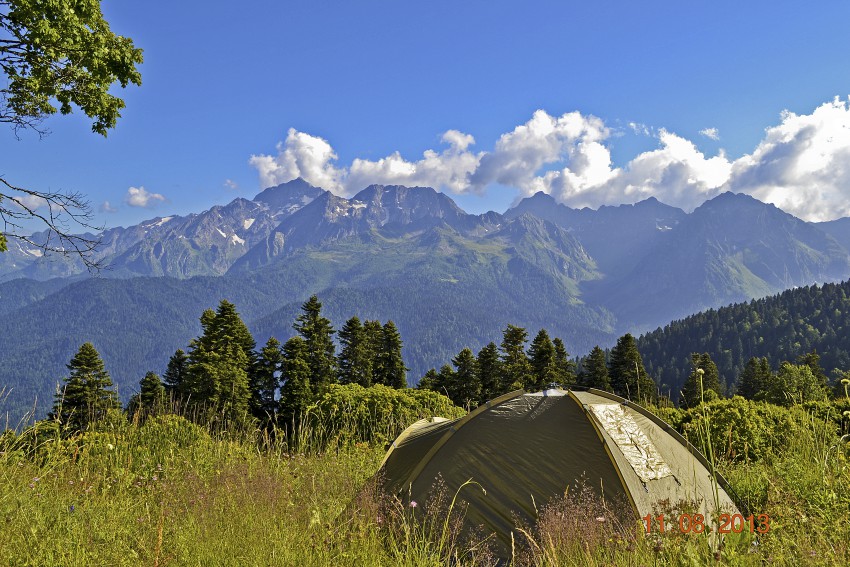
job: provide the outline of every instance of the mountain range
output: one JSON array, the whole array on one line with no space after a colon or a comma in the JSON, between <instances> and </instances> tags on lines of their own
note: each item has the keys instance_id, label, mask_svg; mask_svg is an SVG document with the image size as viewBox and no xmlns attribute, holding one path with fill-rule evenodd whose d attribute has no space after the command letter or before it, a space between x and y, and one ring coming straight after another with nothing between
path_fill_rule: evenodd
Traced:
<instances>
[{"instance_id":1,"label":"mountain range","mask_svg":"<svg viewBox=\"0 0 850 567\"><path fill-rule=\"evenodd\" d=\"M93 278L79 261L43 257L38 250L11 243L9 252L0 255L0 312L6 320L0 384L12 389L6 403L17 410L39 397L42 410L75 350L85 341L95 342L125 399L147 370L162 371L170 355L200 333L199 315L224 297L234 302L260 344L272 335L285 340L302 301L316 292L337 328L350 316L395 321L403 336L410 381L416 381L429 367L442 365L463 346L479 347L496 340L507 323L528 327L530 334L543 327L563 338L572 354L585 354L594 344L609 345L623 332L640 333L695 312L768 295L797 286L850 278L850 218L813 225L745 195L724 193L689 213L650 198L637 204L585 209L571 209L543 193L524 199L504 213L466 214L450 197L431 188L371 185L347 200L299 179L267 189L250 200L240 198L197 214L160 217L126 228L118 227L103 231L96 258L109 267Z\"/></svg>"}]
</instances>

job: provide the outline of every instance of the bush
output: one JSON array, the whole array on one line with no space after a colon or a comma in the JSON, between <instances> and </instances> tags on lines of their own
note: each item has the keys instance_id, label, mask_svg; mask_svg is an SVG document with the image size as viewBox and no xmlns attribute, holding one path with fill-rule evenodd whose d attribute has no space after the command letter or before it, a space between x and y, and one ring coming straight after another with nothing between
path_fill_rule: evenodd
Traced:
<instances>
[{"instance_id":1,"label":"bush","mask_svg":"<svg viewBox=\"0 0 850 567\"><path fill-rule=\"evenodd\" d=\"M378 384L367 388L356 384L331 385L329 390L308 410L307 423L315 430L320 432L325 439L333 438L347 442L386 443L398 436L404 429L417 420L435 416L454 418L464 415L465 411L455 405L444 395L429 390L395 389Z\"/></svg>"},{"instance_id":2,"label":"bush","mask_svg":"<svg viewBox=\"0 0 850 567\"><path fill-rule=\"evenodd\" d=\"M706 419L709 423L709 435L713 454L719 458L730 460L757 461L772 455L784 453L795 439L801 436L812 435L813 431L829 428L827 424L801 407L784 408L765 402L752 401L736 396L730 399L716 400L683 412L680 422L674 425L692 443L705 453L707 448L700 432L705 431Z\"/></svg>"}]
</instances>

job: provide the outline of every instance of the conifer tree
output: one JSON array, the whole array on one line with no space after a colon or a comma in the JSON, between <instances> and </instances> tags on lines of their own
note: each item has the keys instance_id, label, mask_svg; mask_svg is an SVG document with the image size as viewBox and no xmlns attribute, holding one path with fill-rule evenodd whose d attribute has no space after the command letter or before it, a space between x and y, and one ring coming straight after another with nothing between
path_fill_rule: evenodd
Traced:
<instances>
[{"instance_id":1,"label":"conifer tree","mask_svg":"<svg viewBox=\"0 0 850 567\"><path fill-rule=\"evenodd\" d=\"M279 375L283 358L279 341L274 337L270 337L260 353L251 376L249 386L251 394L251 401L250 405L252 414L261 421L274 421L277 408L275 397L280 382Z\"/></svg>"},{"instance_id":2,"label":"conifer tree","mask_svg":"<svg viewBox=\"0 0 850 567\"><path fill-rule=\"evenodd\" d=\"M232 423L243 424L247 418L251 398L250 383L256 364L255 341L237 313L234 304L222 299L216 312L206 309L201 317L202 335L190 342L187 377L184 381L184 391L194 407L204 411L204 418L209 419L213 417Z\"/></svg>"},{"instance_id":3,"label":"conifer tree","mask_svg":"<svg viewBox=\"0 0 850 567\"><path fill-rule=\"evenodd\" d=\"M799 355L796 361L798 365L803 365L807 366L811 369L812 373L815 378L818 385L824 388L828 388L829 380L820 364L820 357L815 349L813 351L805 354Z\"/></svg>"},{"instance_id":4,"label":"conifer tree","mask_svg":"<svg viewBox=\"0 0 850 567\"><path fill-rule=\"evenodd\" d=\"M556 382L564 386L569 386L575 384L577 379L576 372L576 363L569 359L569 355L563 342L560 338L553 339L555 365L557 376Z\"/></svg>"},{"instance_id":5,"label":"conifer tree","mask_svg":"<svg viewBox=\"0 0 850 567\"><path fill-rule=\"evenodd\" d=\"M371 386L373 379L373 366L375 355L372 342L360 320L357 316L352 316L338 332L341 348L338 360L339 382L343 384L348 384L352 383L367 387Z\"/></svg>"},{"instance_id":6,"label":"conifer tree","mask_svg":"<svg viewBox=\"0 0 850 567\"><path fill-rule=\"evenodd\" d=\"M628 333L618 339L616 346L611 350L610 358L609 373L612 389L617 395L640 402L655 399L656 395L656 387L654 381L647 375L634 338L631 334Z\"/></svg>"},{"instance_id":7,"label":"conifer tree","mask_svg":"<svg viewBox=\"0 0 850 567\"><path fill-rule=\"evenodd\" d=\"M828 390L814 374L808 365L797 365L787 362L783 362L775 376L772 377L765 393L765 400L776 405L789 406L796 404L800 404L811 401L823 400L828 398Z\"/></svg>"},{"instance_id":8,"label":"conifer tree","mask_svg":"<svg viewBox=\"0 0 850 567\"><path fill-rule=\"evenodd\" d=\"M709 401L720 396L721 392L718 369L708 353L693 353L691 356L692 370L682 389L680 403L683 407L690 408L699 405L703 400Z\"/></svg>"},{"instance_id":9,"label":"conifer tree","mask_svg":"<svg viewBox=\"0 0 850 567\"><path fill-rule=\"evenodd\" d=\"M768 387L772 380L772 372L769 362L766 357L751 357L747 362L739 377L738 381L737 394L751 400L759 400L764 399Z\"/></svg>"},{"instance_id":10,"label":"conifer tree","mask_svg":"<svg viewBox=\"0 0 850 567\"><path fill-rule=\"evenodd\" d=\"M329 320L321 315L322 304L318 300L317 296L313 294L302 306L302 314L297 317L293 327L303 339L306 350L306 360L310 370L309 383L314 395L321 396L331 383L335 383L337 373L336 366L335 347L332 337L335 332Z\"/></svg>"},{"instance_id":11,"label":"conifer tree","mask_svg":"<svg viewBox=\"0 0 850 567\"><path fill-rule=\"evenodd\" d=\"M471 405L477 405L477 401L480 397L481 389L476 368L476 359L471 349L465 347L452 361L456 369L453 377L454 383L449 390L453 395L451 398L456 405L463 407L468 407Z\"/></svg>"},{"instance_id":12,"label":"conifer tree","mask_svg":"<svg viewBox=\"0 0 850 567\"><path fill-rule=\"evenodd\" d=\"M554 345L545 329L541 329L535 337L530 346L528 355L533 372L533 381L525 385L526 389L537 391L543 390L550 384L558 382L559 374L555 358L555 350Z\"/></svg>"},{"instance_id":13,"label":"conifer tree","mask_svg":"<svg viewBox=\"0 0 850 567\"><path fill-rule=\"evenodd\" d=\"M164 413L166 409L166 390L159 376L154 372L147 372L140 382L140 392L132 396L128 404L127 412L130 417L134 418L138 415L141 420Z\"/></svg>"},{"instance_id":14,"label":"conifer tree","mask_svg":"<svg viewBox=\"0 0 850 567\"><path fill-rule=\"evenodd\" d=\"M611 392L612 390L604 351L597 345L593 349L583 364L583 372L581 378L581 384L585 386Z\"/></svg>"},{"instance_id":15,"label":"conifer tree","mask_svg":"<svg viewBox=\"0 0 850 567\"><path fill-rule=\"evenodd\" d=\"M312 373L309 362L309 351L305 340L299 336L294 336L284 343L279 406L281 415L285 424L289 425L300 420L304 412L314 400L314 392L310 380Z\"/></svg>"},{"instance_id":16,"label":"conifer tree","mask_svg":"<svg viewBox=\"0 0 850 567\"><path fill-rule=\"evenodd\" d=\"M416 387L418 389L426 390L439 391L438 385L438 381L439 377L435 368L430 368L425 374L418 383Z\"/></svg>"},{"instance_id":17,"label":"conifer tree","mask_svg":"<svg viewBox=\"0 0 850 567\"><path fill-rule=\"evenodd\" d=\"M436 391L444 395L454 401L457 397L455 388L456 384L455 372L450 364L445 364L440 368L435 381Z\"/></svg>"},{"instance_id":18,"label":"conifer tree","mask_svg":"<svg viewBox=\"0 0 850 567\"><path fill-rule=\"evenodd\" d=\"M502 390L506 392L523 388L534 382L533 370L525 352L525 344L527 340L527 334L526 329L509 324L503 333L503 340L501 346L502 378Z\"/></svg>"},{"instance_id":19,"label":"conifer tree","mask_svg":"<svg viewBox=\"0 0 850 567\"><path fill-rule=\"evenodd\" d=\"M375 378L375 382L383 384L396 389L401 389L407 387L406 374L407 369L404 364L402 356L402 339L394 323L390 320L382 327L380 347L377 354L379 374Z\"/></svg>"},{"instance_id":20,"label":"conifer tree","mask_svg":"<svg viewBox=\"0 0 850 567\"><path fill-rule=\"evenodd\" d=\"M186 389L186 380L188 373L188 357L182 349L179 349L170 357L166 371L163 376L164 386L167 394L176 399L182 399L187 394Z\"/></svg>"},{"instance_id":21,"label":"conifer tree","mask_svg":"<svg viewBox=\"0 0 850 567\"><path fill-rule=\"evenodd\" d=\"M497 345L493 342L491 342L479 351L476 365L478 376L477 380L481 387L481 391L478 402L482 403L495 398L504 393L502 389L501 368L501 363Z\"/></svg>"},{"instance_id":22,"label":"conifer tree","mask_svg":"<svg viewBox=\"0 0 850 567\"><path fill-rule=\"evenodd\" d=\"M84 431L100 420L104 418L109 410L121 408L110 377L99 354L91 342L85 342L67 365L70 375L64 380L64 385L56 394L53 409L50 415L51 419L55 419L70 433L80 432Z\"/></svg>"}]
</instances>

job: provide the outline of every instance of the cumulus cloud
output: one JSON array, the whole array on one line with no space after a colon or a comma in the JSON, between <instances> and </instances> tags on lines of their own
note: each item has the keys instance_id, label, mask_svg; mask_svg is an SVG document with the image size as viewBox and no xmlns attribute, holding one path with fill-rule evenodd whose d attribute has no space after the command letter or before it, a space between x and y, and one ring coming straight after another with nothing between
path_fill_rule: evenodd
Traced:
<instances>
[{"instance_id":1,"label":"cumulus cloud","mask_svg":"<svg viewBox=\"0 0 850 567\"><path fill-rule=\"evenodd\" d=\"M105 213L114 213L119 212L117 208L111 205L111 203L106 199L99 207L100 212Z\"/></svg>"},{"instance_id":2,"label":"cumulus cloud","mask_svg":"<svg viewBox=\"0 0 850 567\"><path fill-rule=\"evenodd\" d=\"M651 197L689 211L724 191L744 192L804 219L815 221L850 216L850 108L847 101L836 99L817 108L810 114L782 113L779 124L767 129L764 137L753 152L731 161L721 149L716 155L707 155L692 141L664 129L654 129L639 123L627 123L633 134L657 138L658 148L641 153L617 168L612 162L610 145L619 135L599 118L573 111L556 117L538 109L528 121L501 135L491 151L472 152L473 136L451 129L442 135L443 149L425 151L420 160L410 161L397 152L378 160L354 159L348 167L337 165L337 155L328 141L290 128L286 141L277 145L277 155L254 155L250 160L265 187L299 178L342 195L350 195L372 183L426 185L455 193L480 192L495 184L517 188L519 198L540 191L553 195L559 202L575 207L633 203ZM706 128L699 133L713 140L720 140L717 128Z\"/></svg>"},{"instance_id":3,"label":"cumulus cloud","mask_svg":"<svg viewBox=\"0 0 850 567\"><path fill-rule=\"evenodd\" d=\"M332 191L341 195L350 195L373 183L388 184L425 185L457 192L465 190L467 186L466 177L477 167L479 156L467 150L474 142L474 137L452 129L443 134L442 140L448 147L441 151L425 150L422 160L408 161L397 152L375 161L356 158L348 169L335 166L337 155L329 143L322 138L290 128L285 142L277 144L277 155L252 155L248 163L258 170L263 187L273 186L300 177L312 184Z\"/></svg>"},{"instance_id":4,"label":"cumulus cloud","mask_svg":"<svg viewBox=\"0 0 850 567\"><path fill-rule=\"evenodd\" d=\"M24 194L20 195L13 195L8 197L10 201L14 202L23 209L33 211L48 204L44 198L36 195Z\"/></svg>"},{"instance_id":5,"label":"cumulus cloud","mask_svg":"<svg viewBox=\"0 0 850 567\"><path fill-rule=\"evenodd\" d=\"M138 187L131 187L129 188L125 197L125 201L130 207L153 208L160 202L166 201L166 197L162 194L149 192L142 186Z\"/></svg>"},{"instance_id":6,"label":"cumulus cloud","mask_svg":"<svg viewBox=\"0 0 850 567\"><path fill-rule=\"evenodd\" d=\"M782 115L780 124L767 129L765 136L753 153L745 156L735 162L730 185L736 191L748 193L760 200L772 203L786 211L808 220L818 221L850 216L850 109L847 102L836 99L819 107L811 114L799 115L786 111Z\"/></svg>"},{"instance_id":7,"label":"cumulus cloud","mask_svg":"<svg viewBox=\"0 0 850 567\"><path fill-rule=\"evenodd\" d=\"M707 128L700 130L700 134L708 138L716 141L720 139L719 130L715 127L710 127L712 128Z\"/></svg>"}]
</instances>

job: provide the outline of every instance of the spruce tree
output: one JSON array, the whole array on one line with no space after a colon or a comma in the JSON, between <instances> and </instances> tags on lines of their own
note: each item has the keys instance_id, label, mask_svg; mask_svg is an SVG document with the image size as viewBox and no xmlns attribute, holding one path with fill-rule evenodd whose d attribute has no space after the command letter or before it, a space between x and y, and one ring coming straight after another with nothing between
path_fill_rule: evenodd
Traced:
<instances>
[{"instance_id":1,"label":"spruce tree","mask_svg":"<svg viewBox=\"0 0 850 567\"><path fill-rule=\"evenodd\" d=\"M281 345L276 338L270 337L260 353L251 376L249 385L251 396L251 401L250 405L252 414L261 421L274 421L277 408L277 403L275 396L279 386L279 373L281 369L282 358Z\"/></svg>"},{"instance_id":2,"label":"spruce tree","mask_svg":"<svg viewBox=\"0 0 850 567\"><path fill-rule=\"evenodd\" d=\"M796 364L808 366L811 369L812 373L815 378L818 385L827 389L829 385L829 380L820 364L820 357L815 349L811 352L797 356Z\"/></svg>"},{"instance_id":3,"label":"spruce tree","mask_svg":"<svg viewBox=\"0 0 850 567\"><path fill-rule=\"evenodd\" d=\"M310 382L311 372L309 361L309 353L306 342L301 336L293 336L283 346L283 355L279 407L280 414L284 423L288 425L298 422L307 408L314 401L314 393Z\"/></svg>"},{"instance_id":4,"label":"spruce tree","mask_svg":"<svg viewBox=\"0 0 850 567\"><path fill-rule=\"evenodd\" d=\"M457 399L455 371L450 364L445 364L440 368L435 381L436 391L444 395L453 401Z\"/></svg>"},{"instance_id":5,"label":"spruce tree","mask_svg":"<svg viewBox=\"0 0 850 567\"><path fill-rule=\"evenodd\" d=\"M581 378L581 384L585 386L611 392L612 390L604 351L597 345L592 350L588 357L583 361L583 372Z\"/></svg>"},{"instance_id":6,"label":"spruce tree","mask_svg":"<svg viewBox=\"0 0 850 567\"><path fill-rule=\"evenodd\" d=\"M101 358L92 343L85 342L66 367L71 373L64 381L64 386L57 392L50 417L57 420L67 432L72 433L84 431L105 417L109 410L120 408L117 394L113 388L113 384Z\"/></svg>"},{"instance_id":7,"label":"spruce tree","mask_svg":"<svg viewBox=\"0 0 850 567\"><path fill-rule=\"evenodd\" d=\"M319 396L323 394L331 383L335 383L337 373L336 366L335 347L332 337L335 332L329 320L321 315L322 304L318 300L317 296L313 294L302 306L302 314L297 317L293 327L303 339L306 350L306 360L310 370L309 381L314 395Z\"/></svg>"},{"instance_id":8,"label":"spruce tree","mask_svg":"<svg viewBox=\"0 0 850 567\"><path fill-rule=\"evenodd\" d=\"M501 369L501 363L497 345L493 342L491 342L481 349L478 354L476 367L478 374L478 382L481 388L481 391L478 402L482 403L495 398L504 393L502 388Z\"/></svg>"},{"instance_id":9,"label":"spruce tree","mask_svg":"<svg viewBox=\"0 0 850 567\"><path fill-rule=\"evenodd\" d=\"M182 349L179 349L170 357L166 371L163 376L164 386L167 394L173 398L179 400L183 398L187 394L186 389L186 379L188 372L188 357Z\"/></svg>"},{"instance_id":10,"label":"spruce tree","mask_svg":"<svg viewBox=\"0 0 850 567\"><path fill-rule=\"evenodd\" d=\"M471 349L465 347L452 361L456 370L453 376L454 383L449 390L453 393L452 401L457 405L463 407L468 407L471 405L476 405L481 393L481 388L478 378L478 374L476 370L476 359Z\"/></svg>"},{"instance_id":11,"label":"spruce tree","mask_svg":"<svg viewBox=\"0 0 850 567\"><path fill-rule=\"evenodd\" d=\"M656 396L656 387L654 381L647 375L634 338L631 334L628 333L618 339L616 346L611 350L610 358L609 373L612 388L615 394L623 397L641 402L645 400L653 400Z\"/></svg>"},{"instance_id":12,"label":"spruce tree","mask_svg":"<svg viewBox=\"0 0 850 567\"><path fill-rule=\"evenodd\" d=\"M424 390L439 391L438 382L439 377L436 369L432 368L431 367L419 381L416 387L418 389Z\"/></svg>"},{"instance_id":13,"label":"spruce tree","mask_svg":"<svg viewBox=\"0 0 850 567\"><path fill-rule=\"evenodd\" d=\"M509 324L504 331L501 347L502 379L502 390L506 392L524 388L534 382L533 370L525 352L525 346L527 339L526 329Z\"/></svg>"},{"instance_id":14,"label":"spruce tree","mask_svg":"<svg viewBox=\"0 0 850 567\"><path fill-rule=\"evenodd\" d=\"M577 380L576 371L576 363L569 359L569 355L563 342L560 338L553 339L554 352L554 357L557 379L554 381L564 386L569 386L575 384Z\"/></svg>"},{"instance_id":15,"label":"spruce tree","mask_svg":"<svg viewBox=\"0 0 850 567\"><path fill-rule=\"evenodd\" d=\"M379 374L375 381L393 388L400 389L407 387L406 374L407 369L404 364L402 356L402 339L394 323L390 320L382 328L380 347L377 354Z\"/></svg>"},{"instance_id":16,"label":"spruce tree","mask_svg":"<svg viewBox=\"0 0 850 567\"><path fill-rule=\"evenodd\" d=\"M528 355L533 372L533 381L525 385L526 389L537 391L543 390L550 384L558 382L559 374L555 358L555 349L554 345L545 329L541 329L535 337L530 346Z\"/></svg>"},{"instance_id":17,"label":"spruce tree","mask_svg":"<svg viewBox=\"0 0 850 567\"><path fill-rule=\"evenodd\" d=\"M338 332L341 348L338 360L339 382L343 384L348 384L352 383L367 387L371 386L373 379L373 367L375 355L372 342L364 327L357 316L352 316Z\"/></svg>"},{"instance_id":18,"label":"spruce tree","mask_svg":"<svg viewBox=\"0 0 850 567\"><path fill-rule=\"evenodd\" d=\"M737 394L751 400L760 400L765 398L768 387L771 383L773 374L768 361L766 357L751 357L746 364L738 379Z\"/></svg>"},{"instance_id":19,"label":"spruce tree","mask_svg":"<svg viewBox=\"0 0 850 567\"><path fill-rule=\"evenodd\" d=\"M692 370L682 389L680 401L680 405L687 408L696 407L704 400L709 401L720 396L721 392L718 369L708 353L693 353L691 356Z\"/></svg>"},{"instance_id":20,"label":"spruce tree","mask_svg":"<svg viewBox=\"0 0 850 567\"><path fill-rule=\"evenodd\" d=\"M167 407L166 390L159 376L154 372L147 372L140 382L140 392L133 395L128 405L127 411L129 416L134 419L137 415L143 421L148 418L164 413Z\"/></svg>"},{"instance_id":21,"label":"spruce tree","mask_svg":"<svg viewBox=\"0 0 850 567\"><path fill-rule=\"evenodd\" d=\"M222 299L216 312L206 309L201 317L202 335L190 342L187 375L183 383L184 394L191 402L196 412L203 410L197 416L206 419L216 418L231 423L243 424L247 418L251 401L250 385L256 364L255 341L237 313L234 304Z\"/></svg>"}]
</instances>

